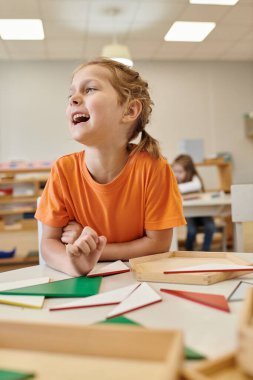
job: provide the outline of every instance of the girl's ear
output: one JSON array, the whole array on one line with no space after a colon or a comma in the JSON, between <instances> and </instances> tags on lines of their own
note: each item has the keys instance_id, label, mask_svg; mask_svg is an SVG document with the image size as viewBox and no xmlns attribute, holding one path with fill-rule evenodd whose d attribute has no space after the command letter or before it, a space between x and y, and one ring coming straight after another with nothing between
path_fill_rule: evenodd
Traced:
<instances>
[{"instance_id":1,"label":"girl's ear","mask_svg":"<svg viewBox=\"0 0 253 380\"><path fill-rule=\"evenodd\" d=\"M141 102L137 99L133 99L135 100L130 101L128 105L127 105L123 115L122 120L125 124L126 123L132 122L136 120L140 114L142 110L142 106Z\"/></svg>"}]
</instances>

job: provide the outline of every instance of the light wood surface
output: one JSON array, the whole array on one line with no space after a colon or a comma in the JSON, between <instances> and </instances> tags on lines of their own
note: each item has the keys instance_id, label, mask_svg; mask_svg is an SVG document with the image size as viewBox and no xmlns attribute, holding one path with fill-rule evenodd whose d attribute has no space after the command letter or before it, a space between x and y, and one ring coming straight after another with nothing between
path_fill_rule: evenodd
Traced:
<instances>
[{"instance_id":1,"label":"light wood surface","mask_svg":"<svg viewBox=\"0 0 253 380\"><path fill-rule=\"evenodd\" d=\"M248 380L252 379L252 378L243 373L236 361L234 353L233 353L224 356L224 357L211 361L207 361L206 363L202 364L190 369L185 369L183 372L185 379L190 380Z\"/></svg>"},{"instance_id":2,"label":"light wood surface","mask_svg":"<svg viewBox=\"0 0 253 380\"><path fill-rule=\"evenodd\" d=\"M217 253L205 252L198 252L176 251L174 252L169 252L157 255L151 255L129 260L130 265L135 273L137 280L142 281L151 281L173 283L210 285L222 281L240 276L242 273L238 272L222 273L199 273L185 274L187 273L179 274L165 274L162 272L182 267L193 266L204 264L232 264L247 265L247 261L240 259L232 253L216 252Z\"/></svg>"},{"instance_id":3,"label":"light wood surface","mask_svg":"<svg viewBox=\"0 0 253 380\"><path fill-rule=\"evenodd\" d=\"M237 334L239 314L242 302L229 302L231 313L226 313L161 292L161 288L223 295L227 298L232 292L241 280L253 283L253 274L249 274L242 277L228 280L207 286L203 285L190 285L155 282L148 283L162 298L162 302L127 313L126 317L147 328L164 329L181 329L184 337L184 344L205 356L211 359L229 352L236 350L238 341ZM87 326L104 320L114 306L110 306L68 310L56 312L49 312L49 309L55 307L64 301L62 299L46 299L42 310L34 310L6 305L0 305L0 322L4 320L26 322L41 322L47 324L75 324L79 326ZM0 273L0 283L48 276L53 281L69 278L66 274L53 270L44 264L8 272ZM102 281L99 293L113 290L136 283L135 273L131 272L104 277ZM241 259L253 264L253 254L235 254ZM74 299L68 298L66 302L74 301ZM104 266L106 263L99 263L98 266Z\"/></svg>"},{"instance_id":4,"label":"light wood surface","mask_svg":"<svg viewBox=\"0 0 253 380\"><path fill-rule=\"evenodd\" d=\"M66 325L49 325L33 323L3 321L0 325L0 367L5 367L7 362L14 368L36 373L35 379L41 379L46 380L51 379L58 380L75 378L80 379L85 377L96 380L101 379L121 380L125 379L168 380L176 380L182 361L183 344L181 332L177 331L149 330L139 327L104 325L83 327Z\"/></svg>"}]
</instances>

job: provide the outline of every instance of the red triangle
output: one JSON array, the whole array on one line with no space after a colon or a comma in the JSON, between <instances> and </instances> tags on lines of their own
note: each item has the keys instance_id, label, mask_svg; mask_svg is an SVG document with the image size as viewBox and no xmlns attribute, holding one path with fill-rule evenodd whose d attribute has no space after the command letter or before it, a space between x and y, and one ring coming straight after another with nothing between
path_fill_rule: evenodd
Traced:
<instances>
[{"instance_id":1,"label":"red triangle","mask_svg":"<svg viewBox=\"0 0 253 380\"><path fill-rule=\"evenodd\" d=\"M230 312L230 311L226 298L222 295L213 294L209 294L193 292L175 290L163 289L159 289L162 291L169 294L180 297L185 299L211 307L221 310L221 311Z\"/></svg>"}]
</instances>

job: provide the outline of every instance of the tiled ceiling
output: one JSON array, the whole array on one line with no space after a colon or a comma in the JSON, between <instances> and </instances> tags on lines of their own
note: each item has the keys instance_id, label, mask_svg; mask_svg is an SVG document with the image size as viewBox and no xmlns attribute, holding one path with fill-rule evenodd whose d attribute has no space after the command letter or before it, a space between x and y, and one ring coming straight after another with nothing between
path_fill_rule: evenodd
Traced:
<instances>
[{"instance_id":1,"label":"tiled ceiling","mask_svg":"<svg viewBox=\"0 0 253 380\"><path fill-rule=\"evenodd\" d=\"M191 5L188 0L0 0L0 18L40 18L44 22L45 40L41 41L4 41L0 39L0 60L57 60L90 59L100 55L104 45L112 42L115 35L119 43L127 44L134 60L230 60L253 61L253 0L241 0L234 6L200 5ZM174 21L216 21L216 27L203 42L192 43L180 42L166 42L162 39ZM112 17L110 10L116 8L120 12Z\"/></svg>"}]
</instances>

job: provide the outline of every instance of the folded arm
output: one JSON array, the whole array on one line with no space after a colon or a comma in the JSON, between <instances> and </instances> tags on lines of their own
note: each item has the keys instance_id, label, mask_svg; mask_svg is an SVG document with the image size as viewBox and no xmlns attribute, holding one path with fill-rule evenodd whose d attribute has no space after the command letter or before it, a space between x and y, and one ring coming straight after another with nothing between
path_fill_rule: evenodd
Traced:
<instances>
[{"instance_id":1,"label":"folded arm","mask_svg":"<svg viewBox=\"0 0 253 380\"><path fill-rule=\"evenodd\" d=\"M96 232L88 227L84 228L78 238L66 245L61 240L63 232L63 228L53 227L43 224L42 232L41 249L43 258L50 267L68 274L72 276L78 276L86 274L92 269L97 262L106 244L106 239L102 236L97 236Z\"/></svg>"},{"instance_id":2,"label":"folded arm","mask_svg":"<svg viewBox=\"0 0 253 380\"><path fill-rule=\"evenodd\" d=\"M108 243L105 247L101 255L100 260L106 261L122 259L120 260L128 260L131 258L152 254L160 253L168 251L170 247L173 233L173 229L165 229L163 230L146 230L144 237L132 241L121 243ZM76 222L72 221L63 229L63 233L61 238L64 243L71 243L81 234L82 230L82 226Z\"/></svg>"},{"instance_id":3,"label":"folded arm","mask_svg":"<svg viewBox=\"0 0 253 380\"><path fill-rule=\"evenodd\" d=\"M99 260L117 260L119 259L124 260L128 260L132 258L164 252L169 251L172 240L173 233L173 229L166 229L162 230L146 230L146 235L143 237L129 242L121 243L108 243L105 248Z\"/></svg>"},{"instance_id":4,"label":"folded arm","mask_svg":"<svg viewBox=\"0 0 253 380\"><path fill-rule=\"evenodd\" d=\"M187 182L178 184L179 189L181 194L185 194L193 192L198 192L202 191L202 185L200 179L196 176L194 176L192 180L192 181Z\"/></svg>"}]
</instances>

